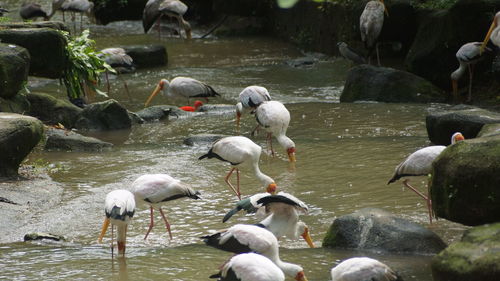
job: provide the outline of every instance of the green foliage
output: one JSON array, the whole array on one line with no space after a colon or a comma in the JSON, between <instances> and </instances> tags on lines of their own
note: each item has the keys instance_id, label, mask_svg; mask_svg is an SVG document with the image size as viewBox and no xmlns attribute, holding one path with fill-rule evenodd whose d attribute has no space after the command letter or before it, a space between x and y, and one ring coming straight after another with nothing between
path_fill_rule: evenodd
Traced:
<instances>
[{"instance_id":1,"label":"green foliage","mask_svg":"<svg viewBox=\"0 0 500 281\"><path fill-rule=\"evenodd\" d=\"M1 17L0 18L0 23L11 22L11 19L8 17L3 16Z\"/></svg>"},{"instance_id":2,"label":"green foliage","mask_svg":"<svg viewBox=\"0 0 500 281\"><path fill-rule=\"evenodd\" d=\"M105 93L99 91L96 87L100 82L101 73L108 71L115 73L117 72L101 58L99 56L99 52L96 52L94 48L95 42L89 38L89 30L84 30L79 37L72 38L68 32L60 31L67 40L66 53L68 60L68 65L65 70L61 79L67 90L67 94L70 99L85 97L86 89L107 97Z\"/></svg>"}]
</instances>

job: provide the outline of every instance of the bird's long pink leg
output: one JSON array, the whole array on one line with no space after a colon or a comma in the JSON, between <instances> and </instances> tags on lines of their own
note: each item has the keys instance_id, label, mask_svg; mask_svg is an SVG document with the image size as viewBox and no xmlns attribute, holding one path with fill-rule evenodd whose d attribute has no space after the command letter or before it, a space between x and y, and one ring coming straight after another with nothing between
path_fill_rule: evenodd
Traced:
<instances>
[{"instance_id":1,"label":"bird's long pink leg","mask_svg":"<svg viewBox=\"0 0 500 281\"><path fill-rule=\"evenodd\" d=\"M275 153L273 149L272 142L272 133L268 133L267 135L267 139L269 144L270 150L271 148L271 154L274 158L275 154Z\"/></svg>"},{"instance_id":2,"label":"bird's long pink leg","mask_svg":"<svg viewBox=\"0 0 500 281\"><path fill-rule=\"evenodd\" d=\"M408 182L410 180L406 179L403 181L403 185L408 188L415 192L418 195L424 199L427 203L429 214L430 222L432 225L432 214L431 216L432 210L432 203L429 197L430 196L427 196L415 188L411 186Z\"/></svg>"},{"instance_id":3,"label":"bird's long pink leg","mask_svg":"<svg viewBox=\"0 0 500 281\"><path fill-rule=\"evenodd\" d=\"M472 85L473 75L474 65L469 64L468 66L469 70L469 89L467 102L470 102L472 99Z\"/></svg>"},{"instance_id":4,"label":"bird's long pink leg","mask_svg":"<svg viewBox=\"0 0 500 281\"><path fill-rule=\"evenodd\" d=\"M240 184L240 172L238 168L236 168L237 178L237 195L239 199L240 201L241 199Z\"/></svg>"},{"instance_id":5,"label":"bird's long pink leg","mask_svg":"<svg viewBox=\"0 0 500 281\"><path fill-rule=\"evenodd\" d=\"M146 240L150 232L154 225L153 208L154 207L150 207L150 221L149 228L144 238L144 240Z\"/></svg>"},{"instance_id":6,"label":"bird's long pink leg","mask_svg":"<svg viewBox=\"0 0 500 281\"><path fill-rule=\"evenodd\" d=\"M253 138L257 133L260 127L260 125L258 125L252 130L251 135Z\"/></svg>"},{"instance_id":7,"label":"bird's long pink leg","mask_svg":"<svg viewBox=\"0 0 500 281\"><path fill-rule=\"evenodd\" d=\"M114 236L114 225L112 225L111 228L111 248L112 258L113 260L114 252L113 238Z\"/></svg>"},{"instance_id":8,"label":"bird's long pink leg","mask_svg":"<svg viewBox=\"0 0 500 281\"><path fill-rule=\"evenodd\" d=\"M171 241L173 237L172 236L170 225L168 221L161 208L160 206L159 210L165 223L167 230L169 234L169 235Z\"/></svg>"},{"instance_id":9,"label":"bird's long pink leg","mask_svg":"<svg viewBox=\"0 0 500 281\"><path fill-rule=\"evenodd\" d=\"M232 174L235 171L233 170L237 170L238 169L233 167L230 171L225 178L225 181L237 196L239 199L240 201L241 199L241 194L239 194L239 190L238 192L230 182L229 179Z\"/></svg>"}]
</instances>

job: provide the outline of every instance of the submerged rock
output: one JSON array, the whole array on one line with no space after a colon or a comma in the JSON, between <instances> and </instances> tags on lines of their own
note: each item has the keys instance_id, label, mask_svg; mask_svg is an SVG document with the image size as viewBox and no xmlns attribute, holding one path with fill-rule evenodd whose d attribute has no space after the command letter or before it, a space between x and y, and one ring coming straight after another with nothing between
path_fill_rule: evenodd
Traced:
<instances>
[{"instance_id":1,"label":"submerged rock","mask_svg":"<svg viewBox=\"0 0 500 281\"><path fill-rule=\"evenodd\" d=\"M5 99L0 97L0 112L8 112L22 114L29 112L30 108L30 103L24 94L18 94L10 98Z\"/></svg>"},{"instance_id":2,"label":"submerged rock","mask_svg":"<svg viewBox=\"0 0 500 281\"><path fill-rule=\"evenodd\" d=\"M41 139L43 132L43 126L42 122L35 118L27 116L11 113L0 113L0 177L10 177L17 176L20 163L24 160L24 159L38 143Z\"/></svg>"},{"instance_id":3,"label":"submerged rock","mask_svg":"<svg viewBox=\"0 0 500 281\"><path fill-rule=\"evenodd\" d=\"M323 247L380 251L397 253L430 254L437 253L446 247L446 243L436 234L420 225L404 219L400 218L380 209L372 208L365 208L352 214L342 216L337 218L330 227L323 241Z\"/></svg>"},{"instance_id":4,"label":"submerged rock","mask_svg":"<svg viewBox=\"0 0 500 281\"><path fill-rule=\"evenodd\" d=\"M25 235L24 237L24 241L42 240L46 239L47 240L60 241L64 241L65 239L63 236L51 234L49 233L40 232L36 232L34 233L30 233Z\"/></svg>"},{"instance_id":5,"label":"submerged rock","mask_svg":"<svg viewBox=\"0 0 500 281\"><path fill-rule=\"evenodd\" d=\"M28 77L30 58L29 52L25 48L12 44L8 44L0 43L0 98L9 99L13 98L22 88Z\"/></svg>"},{"instance_id":6,"label":"submerged rock","mask_svg":"<svg viewBox=\"0 0 500 281\"><path fill-rule=\"evenodd\" d=\"M433 174L430 192L434 210L437 216L459 223L472 226L500 221L500 136L493 136L461 141L445 149L433 163Z\"/></svg>"},{"instance_id":7,"label":"submerged rock","mask_svg":"<svg viewBox=\"0 0 500 281\"><path fill-rule=\"evenodd\" d=\"M146 121L155 121L167 119L171 117L189 116L193 115L193 112L187 112L182 110L175 106L169 105L154 105L156 106L151 106L143 109L135 113L141 118Z\"/></svg>"},{"instance_id":8,"label":"submerged rock","mask_svg":"<svg viewBox=\"0 0 500 281\"><path fill-rule=\"evenodd\" d=\"M500 280L500 223L495 224L480 226L467 230L460 241L452 244L443 251L433 258L431 265L433 280L438 281L493 281Z\"/></svg>"},{"instance_id":9,"label":"submerged rock","mask_svg":"<svg viewBox=\"0 0 500 281\"><path fill-rule=\"evenodd\" d=\"M445 98L443 92L438 88L428 81L411 73L384 67L377 67L369 65L360 65L350 69L348 74L343 91L340 98L340 102L370 101L404 103L418 103L443 102Z\"/></svg>"},{"instance_id":10,"label":"submerged rock","mask_svg":"<svg viewBox=\"0 0 500 281\"><path fill-rule=\"evenodd\" d=\"M199 107L197 111L200 112L204 112L212 114L219 114L217 115L226 114L236 114L236 109L235 105L227 104L205 104L200 107Z\"/></svg>"},{"instance_id":11,"label":"submerged rock","mask_svg":"<svg viewBox=\"0 0 500 281\"><path fill-rule=\"evenodd\" d=\"M167 51L164 45L156 44L149 45L137 45L121 46L131 58L132 56L134 66L138 68L146 68L150 67L163 66L168 64L168 58Z\"/></svg>"},{"instance_id":12,"label":"submerged rock","mask_svg":"<svg viewBox=\"0 0 500 281\"><path fill-rule=\"evenodd\" d=\"M60 129L50 128L46 132L47 137L44 148L46 150L53 150L74 151L95 152L99 152L105 150L110 150L113 144L91 137L84 136L74 132Z\"/></svg>"},{"instance_id":13,"label":"submerged rock","mask_svg":"<svg viewBox=\"0 0 500 281\"><path fill-rule=\"evenodd\" d=\"M226 137L229 135L211 134L196 134L198 135L194 135L187 137L189 138L184 139L183 143L186 145L191 146L208 145L224 137Z\"/></svg>"},{"instance_id":14,"label":"submerged rock","mask_svg":"<svg viewBox=\"0 0 500 281\"><path fill-rule=\"evenodd\" d=\"M439 145L446 145L450 144L452 134L456 132L461 132L467 140L468 139L475 138L485 124L500 123L500 114L483 109L473 107L459 108L455 110L432 112L426 116L426 126L429 139L432 143Z\"/></svg>"},{"instance_id":15,"label":"submerged rock","mask_svg":"<svg viewBox=\"0 0 500 281\"><path fill-rule=\"evenodd\" d=\"M74 105L68 101L56 98L48 94L38 93L27 93L27 98L31 105L30 110L28 114L32 116L36 117L42 121L46 124L53 125L61 124L68 128L72 128L82 110L82 109Z\"/></svg>"},{"instance_id":16,"label":"submerged rock","mask_svg":"<svg viewBox=\"0 0 500 281\"><path fill-rule=\"evenodd\" d=\"M111 99L106 101L87 105L81 112L74 126L75 128L87 130L114 130L131 128L132 122L127 110L115 100Z\"/></svg>"}]
</instances>

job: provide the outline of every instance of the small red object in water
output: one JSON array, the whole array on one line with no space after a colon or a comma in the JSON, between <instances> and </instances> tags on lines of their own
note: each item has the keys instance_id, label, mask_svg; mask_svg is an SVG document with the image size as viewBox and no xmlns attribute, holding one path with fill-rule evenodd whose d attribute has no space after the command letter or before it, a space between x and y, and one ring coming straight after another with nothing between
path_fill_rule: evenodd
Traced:
<instances>
[{"instance_id":1,"label":"small red object in water","mask_svg":"<svg viewBox=\"0 0 500 281\"><path fill-rule=\"evenodd\" d=\"M192 106L184 106L178 108L185 111L189 111L193 112L196 111L199 107L203 105L203 103L201 101L197 100L196 102L195 100L194 107Z\"/></svg>"}]
</instances>

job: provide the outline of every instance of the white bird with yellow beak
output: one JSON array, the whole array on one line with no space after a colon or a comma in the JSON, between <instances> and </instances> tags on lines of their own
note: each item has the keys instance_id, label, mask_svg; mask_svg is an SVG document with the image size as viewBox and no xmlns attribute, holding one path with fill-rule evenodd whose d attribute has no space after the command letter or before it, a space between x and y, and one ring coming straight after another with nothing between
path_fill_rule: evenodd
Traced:
<instances>
[{"instance_id":1,"label":"white bird with yellow beak","mask_svg":"<svg viewBox=\"0 0 500 281\"><path fill-rule=\"evenodd\" d=\"M249 86L240 92L239 97L239 101L236 105L236 120L237 126L239 126L241 117L244 111L249 111L252 115L256 109L262 102L271 100L271 97L268 91L265 87L257 86L253 86Z\"/></svg>"},{"instance_id":2,"label":"white bird with yellow beak","mask_svg":"<svg viewBox=\"0 0 500 281\"><path fill-rule=\"evenodd\" d=\"M156 87L145 103L145 107L147 107L151 101L160 91L167 97L184 97L188 99L188 104L190 98L204 98L208 100L208 97L220 96L212 87L204 83L192 78L186 77L177 77L169 81L165 79L161 79Z\"/></svg>"},{"instance_id":3,"label":"white bird with yellow beak","mask_svg":"<svg viewBox=\"0 0 500 281\"><path fill-rule=\"evenodd\" d=\"M115 225L117 228L117 238L118 254L124 256L126 247L126 239L127 227L131 219L134 215L135 209L135 202L134 195L130 191L124 190L115 190L108 193L105 200L105 215L106 215L98 241L101 243L104 236L110 223L112 224L112 238L111 242L112 254L113 252L113 231Z\"/></svg>"}]
</instances>

